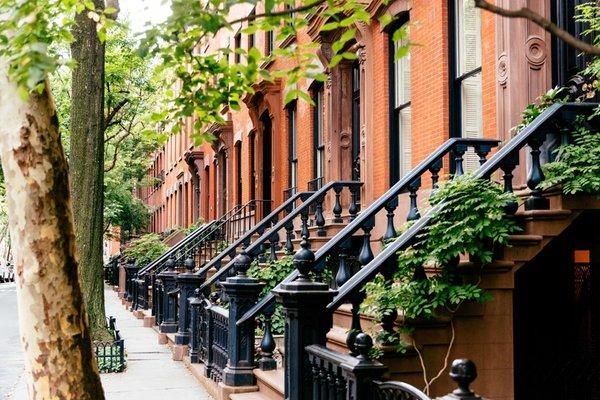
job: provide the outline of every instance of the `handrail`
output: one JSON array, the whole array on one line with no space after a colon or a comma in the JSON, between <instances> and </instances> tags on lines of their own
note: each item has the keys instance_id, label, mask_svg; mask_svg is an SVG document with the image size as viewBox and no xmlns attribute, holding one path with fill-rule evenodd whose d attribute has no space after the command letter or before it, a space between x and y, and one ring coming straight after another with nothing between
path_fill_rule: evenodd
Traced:
<instances>
[{"instance_id":1,"label":"handrail","mask_svg":"<svg viewBox=\"0 0 600 400\"><path fill-rule=\"evenodd\" d=\"M233 253L239 246L245 242L249 242L249 240L256 232L264 231L279 214L284 211L298 199L302 201L311 196L312 192L299 192L283 203L242 236L220 253L212 259L200 269L196 273L196 275L204 275L213 267L219 263L228 255L232 255Z\"/></svg>"},{"instance_id":2,"label":"handrail","mask_svg":"<svg viewBox=\"0 0 600 400\"><path fill-rule=\"evenodd\" d=\"M251 256L257 256L260 246L264 244L275 233L283 228L297 216L304 212L308 212L308 208L315 202L323 196L330 190L336 187L343 187L362 186L362 182L352 181L332 181L325 185L319 190L315 192L299 206L293 210L249 246L245 250L246 253ZM221 269L202 285L200 289L203 290L215 283L219 278L232 268L234 260L231 260L225 267Z\"/></svg>"},{"instance_id":3,"label":"handrail","mask_svg":"<svg viewBox=\"0 0 600 400\"><path fill-rule=\"evenodd\" d=\"M565 113L578 111L586 111L598 106L598 104L588 103L564 103L552 105L543 112L539 116L474 172L475 178L489 178L491 174L500 168L503 162L515 152L518 151L530 141L534 135L541 134L544 129L549 129L549 125L557 116L559 112ZM433 216L444 204L440 204L432 208L423 216L391 243L368 264L363 267L354 275L339 289L338 293L327 307L328 312L332 312L345 302L349 295L359 287L362 287L378 273L389 257L394 255L413 240L429 222Z\"/></svg>"},{"instance_id":4,"label":"handrail","mask_svg":"<svg viewBox=\"0 0 600 400\"><path fill-rule=\"evenodd\" d=\"M165 261L174 253L176 252L184 246L189 242L193 240L202 234L213 222L203 224L176 244L170 248L164 253L156 259L144 267L139 271L139 275L142 276L146 274L149 271L155 268L155 265Z\"/></svg>"},{"instance_id":5,"label":"handrail","mask_svg":"<svg viewBox=\"0 0 600 400\"><path fill-rule=\"evenodd\" d=\"M235 210L235 212L227 212L224 216L217 220L213 221L216 225L213 229L208 232L203 236L195 243L191 247L195 247L199 244L204 242L206 239L210 239L213 234L222 230L223 227L228 223L237 221L236 218L242 211L251 207L256 207L256 203L259 202L263 203L267 202L271 202L271 200L258 200L254 199L249 201L243 205L237 205L230 210ZM179 257L175 259L175 263L183 261L180 258L185 256L190 249L184 249L184 254Z\"/></svg>"},{"instance_id":6,"label":"handrail","mask_svg":"<svg viewBox=\"0 0 600 400\"><path fill-rule=\"evenodd\" d=\"M485 145L494 147L499 144L499 140L462 138L453 138L448 140L395 184L378 199L361 212L351 223L346 226L320 248L315 254L315 266L325 262L326 255L332 250L348 239L378 212L384 208L389 202L397 198L398 195L406 191L411 184L421 177L422 174L429 170L431 166L452 150L456 145ZM237 324L240 325L252 318L253 318L275 299L272 292L264 297L238 320ZM282 283L286 283L294 280L298 275L298 271L294 271L283 280L277 287Z\"/></svg>"},{"instance_id":7,"label":"handrail","mask_svg":"<svg viewBox=\"0 0 600 400\"><path fill-rule=\"evenodd\" d=\"M164 262L170 257L178 252L185 247L193 243L199 238L201 239L207 236L203 234L216 224L220 224L219 227L234 217L242 210L248 207L249 205L254 203L254 199L243 205L237 205L228 210L224 215L217 219L203 225L188 235L158 258L139 271L139 276L144 276L150 271L155 269L159 265ZM213 233L215 229L210 232Z\"/></svg>"}]
</instances>

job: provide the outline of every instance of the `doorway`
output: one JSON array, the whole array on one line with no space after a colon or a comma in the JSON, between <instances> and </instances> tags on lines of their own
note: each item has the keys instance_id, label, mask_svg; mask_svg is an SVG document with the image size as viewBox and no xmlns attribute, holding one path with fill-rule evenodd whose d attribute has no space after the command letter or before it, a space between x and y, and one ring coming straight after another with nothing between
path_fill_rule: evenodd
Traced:
<instances>
[{"instance_id":1,"label":"doorway","mask_svg":"<svg viewBox=\"0 0 600 400\"><path fill-rule=\"evenodd\" d=\"M591 60L591 56L580 55L579 51L568 45L554 36L552 38L552 66L553 86L563 86L575 75L585 68L587 64ZM581 22L575 22L576 8L579 5L590 1L588 0L552 0L552 19L559 26L578 38L590 43L590 37L580 36L586 28Z\"/></svg>"},{"instance_id":2,"label":"doorway","mask_svg":"<svg viewBox=\"0 0 600 400\"><path fill-rule=\"evenodd\" d=\"M571 226L550 244L533 260L516 272L513 309L514 315L514 358L515 400L551 399L556 400L600 400L600 295L600 236L597 232L597 227L600 222L600 213L588 212L579 217Z\"/></svg>"},{"instance_id":3,"label":"doorway","mask_svg":"<svg viewBox=\"0 0 600 400\"><path fill-rule=\"evenodd\" d=\"M262 127L262 176L261 183L263 206L262 205L263 217L267 215L271 212L272 188L272 122L268 112L264 112L260 118Z\"/></svg>"}]
</instances>

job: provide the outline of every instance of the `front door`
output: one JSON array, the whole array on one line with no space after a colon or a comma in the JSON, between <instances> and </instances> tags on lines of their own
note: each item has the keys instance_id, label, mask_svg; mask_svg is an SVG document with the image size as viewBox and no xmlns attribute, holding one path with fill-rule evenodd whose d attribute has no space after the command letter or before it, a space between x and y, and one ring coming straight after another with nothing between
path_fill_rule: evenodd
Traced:
<instances>
[{"instance_id":1,"label":"front door","mask_svg":"<svg viewBox=\"0 0 600 400\"><path fill-rule=\"evenodd\" d=\"M551 399L556 400L600 400L600 236L597 231L600 221L600 213L589 213L581 216L561 235L545 248L541 254L517 272L515 276L514 321L515 400Z\"/></svg>"}]
</instances>

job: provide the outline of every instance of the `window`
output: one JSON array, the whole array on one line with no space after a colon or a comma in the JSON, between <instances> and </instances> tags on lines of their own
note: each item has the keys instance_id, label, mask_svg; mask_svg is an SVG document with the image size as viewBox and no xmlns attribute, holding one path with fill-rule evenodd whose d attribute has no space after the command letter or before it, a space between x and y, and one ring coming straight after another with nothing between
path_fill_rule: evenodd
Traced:
<instances>
[{"instance_id":1,"label":"window","mask_svg":"<svg viewBox=\"0 0 600 400\"><path fill-rule=\"evenodd\" d=\"M287 106L288 118L288 144L289 154L288 158L289 164L289 187L291 190L290 196L296 192L297 184L297 166L298 162L297 157L297 143L296 120L296 103L292 102Z\"/></svg>"},{"instance_id":2,"label":"window","mask_svg":"<svg viewBox=\"0 0 600 400\"><path fill-rule=\"evenodd\" d=\"M242 205L242 141L236 142L234 152L235 152L236 168L236 177L237 181L236 188L236 200L238 205Z\"/></svg>"},{"instance_id":3,"label":"window","mask_svg":"<svg viewBox=\"0 0 600 400\"><path fill-rule=\"evenodd\" d=\"M360 111L361 94L360 85L360 68L358 62L354 62L352 66L352 108L351 112L352 118L352 180L356 181L360 181L360 122L361 124Z\"/></svg>"},{"instance_id":4,"label":"window","mask_svg":"<svg viewBox=\"0 0 600 400\"><path fill-rule=\"evenodd\" d=\"M273 51L274 47L274 32L275 31L272 30L265 32L265 54L267 55L271 55Z\"/></svg>"},{"instance_id":5,"label":"window","mask_svg":"<svg viewBox=\"0 0 600 400\"><path fill-rule=\"evenodd\" d=\"M308 189L317 190L323 185L325 157L325 151L323 125L323 97L324 93L323 86L319 84L313 91L313 102L314 100L313 117L314 143L314 173L315 183L314 187Z\"/></svg>"},{"instance_id":6,"label":"window","mask_svg":"<svg viewBox=\"0 0 600 400\"><path fill-rule=\"evenodd\" d=\"M455 20L454 39L455 60L452 66L451 74L453 78L451 92L451 136L470 138L477 138L482 137L482 116L483 112L482 101L481 37L481 29L480 10L475 7L474 0L454 0L453 16ZM478 158L470 149L465 159L465 169L473 171L478 165Z\"/></svg>"},{"instance_id":7,"label":"window","mask_svg":"<svg viewBox=\"0 0 600 400\"><path fill-rule=\"evenodd\" d=\"M390 177L393 184L410 171L412 167L411 102L411 72L410 53L401 58L396 58L399 49L407 45L407 38L401 38L395 41L392 33L398 29L408 29L407 22L389 33L390 41L390 80L391 96L390 100L391 106L391 152L391 166Z\"/></svg>"},{"instance_id":8,"label":"window","mask_svg":"<svg viewBox=\"0 0 600 400\"><path fill-rule=\"evenodd\" d=\"M234 40L234 47L235 45L234 52L234 59L236 64L239 64L241 61L241 55L239 52L241 49L241 34L239 33L235 35Z\"/></svg>"},{"instance_id":9,"label":"window","mask_svg":"<svg viewBox=\"0 0 600 400\"><path fill-rule=\"evenodd\" d=\"M254 33L250 33L248 36L248 50L249 50L255 46L255 35ZM255 21L254 20L256 13L255 9L253 9L251 13L249 15L249 22L250 24Z\"/></svg>"}]
</instances>

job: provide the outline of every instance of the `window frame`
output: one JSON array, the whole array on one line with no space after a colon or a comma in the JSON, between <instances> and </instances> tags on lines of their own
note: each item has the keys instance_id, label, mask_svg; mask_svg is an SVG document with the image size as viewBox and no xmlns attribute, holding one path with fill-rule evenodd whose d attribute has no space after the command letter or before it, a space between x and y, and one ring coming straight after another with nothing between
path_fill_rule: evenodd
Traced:
<instances>
[{"instance_id":1,"label":"window frame","mask_svg":"<svg viewBox=\"0 0 600 400\"><path fill-rule=\"evenodd\" d=\"M298 185L298 169L297 138L297 105L296 101L291 101L286 107L288 127L288 183L289 189L293 189L291 195L296 193Z\"/></svg>"},{"instance_id":2,"label":"window frame","mask_svg":"<svg viewBox=\"0 0 600 400\"><path fill-rule=\"evenodd\" d=\"M403 12L397 16L397 20L388 26L386 30L388 37L388 47L389 101L389 114L390 118L389 125L389 134L390 152L389 156L390 174L389 178L391 186L397 182L400 178L401 165L400 150L401 152L399 117L400 112L406 108L411 107L412 93L410 100L399 105L396 105L396 72L395 43L393 39L394 32L411 21L409 12Z\"/></svg>"},{"instance_id":3,"label":"window frame","mask_svg":"<svg viewBox=\"0 0 600 400\"><path fill-rule=\"evenodd\" d=\"M325 172L325 149L323 105L324 97L324 85L320 83L312 87L312 98L314 103L312 116L313 120L313 179L319 179L323 183Z\"/></svg>"},{"instance_id":4,"label":"window frame","mask_svg":"<svg viewBox=\"0 0 600 400\"><path fill-rule=\"evenodd\" d=\"M449 127L450 137L462 137L463 131L463 122L462 115L463 111L462 90L462 83L467 79L482 73L482 65L459 75L460 56L459 43L459 31L457 10L460 2L464 0L449 0L448 13L448 17L449 21L448 25L449 49L449 100ZM477 9L480 14L481 17L481 10ZM482 64L482 59L479 63Z\"/></svg>"}]
</instances>

